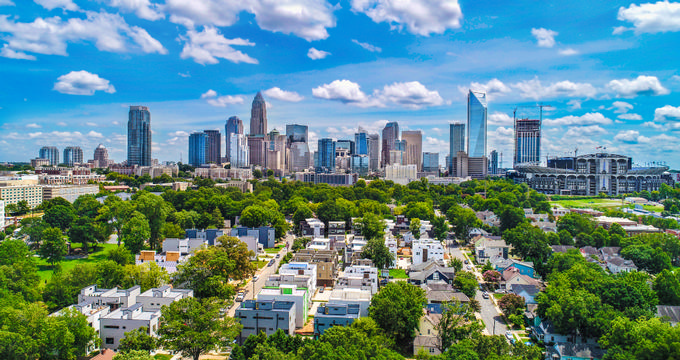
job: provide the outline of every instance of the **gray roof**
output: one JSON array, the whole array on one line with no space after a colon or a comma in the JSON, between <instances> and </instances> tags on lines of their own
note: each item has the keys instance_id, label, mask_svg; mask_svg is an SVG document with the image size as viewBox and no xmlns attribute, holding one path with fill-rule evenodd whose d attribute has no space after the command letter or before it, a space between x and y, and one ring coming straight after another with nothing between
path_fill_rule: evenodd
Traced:
<instances>
[{"instance_id":1,"label":"gray roof","mask_svg":"<svg viewBox=\"0 0 680 360\"><path fill-rule=\"evenodd\" d=\"M672 324L679 323L680 321L680 306L661 305L657 305L657 317L667 317Z\"/></svg>"},{"instance_id":2,"label":"gray roof","mask_svg":"<svg viewBox=\"0 0 680 360\"><path fill-rule=\"evenodd\" d=\"M522 291L524 291L531 296L535 296L539 291L538 287L534 285L530 285L512 284L511 287L511 291L515 294L519 295Z\"/></svg>"},{"instance_id":3,"label":"gray roof","mask_svg":"<svg viewBox=\"0 0 680 360\"><path fill-rule=\"evenodd\" d=\"M569 245L552 245L551 248L553 252L565 253L569 250L572 249L576 249L576 247Z\"/></svg>"},{"instance_id":4,"label":"gray roof","mask_svg":"<svg viewBox=\"0 0 680 360\"><path fill-rule=\"evenodd\" d=\"M596 358L601 359L605 352L598 345L594 345L581 343L556 343L554 349L562 356L574 357L591 359L592 358Z\"/></svg>"},{"instance_id":5,"label":"gray roof","mask_svg":"<svg viewBox=\"0 0 680 360\"><path fill-rule=\"evenodd\" d=\"M414 342L414 346L423 347L437 347L438 345L438 341L437 337L433 336L423 335L419 335L415 337Z\"/></svg>"}]
</instances>

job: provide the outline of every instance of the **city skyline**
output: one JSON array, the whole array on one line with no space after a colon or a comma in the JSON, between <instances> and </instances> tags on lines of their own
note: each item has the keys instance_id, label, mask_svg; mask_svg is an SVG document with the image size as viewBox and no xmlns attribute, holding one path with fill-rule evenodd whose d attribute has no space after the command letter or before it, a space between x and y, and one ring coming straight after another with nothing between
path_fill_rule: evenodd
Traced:
<instances>
[{"instance_id":1,"label":"city skyline","mask_svg":"<svg viewBox=\"0 0 680 360\"><path fill-rule=\"evenodd\" d=\"M664 46L678 41L677 15L655 1L631 6L631 2L615 1L604 4L570 3L531 3L532 10L541 15L522 19L514 15L529 3L493 2L489 7L450 1L452 11L444 12L440 1L423 2L427 22L406 11L384 5L385 14L395 14L391 23L377 15L377 3L312 1L319 5L313 19L305 18L295 23L267 23L265 14L243 12L226 18L227 10L215 4L215 15L200 20L173 7L150 6L152 13L112 7L108 1L97 4L76 0L66 10L58 7L48 10L33 2L0 2L0 35L0 67L8 90L0 93L0 161L28 161L43 146L79 146L88 157L100 142L108 148L110 158L118 162L126 159L126 112L129 105L147 105L153 114L153 157L162 161L188 159L188 134L209 129L224 129L224 123L231 115L250 120L250 100L260 90L268 103L268 132L276 128L283 134L286 124L309 124L309 144L313 152L319 138L351 139L361 125L370 133L379 133L388 121L397 121L403 130L423 130L423 152L449 153L449 122L466 122L466 98L468 88L488 93L488 132L487 155L494 149L504 154L504 167L510 166L513 152L512 109L521 104L549 103L554 107L545 114L540 158L593 151L601 145L607 152L629 154L638 162L667 161L672 168L680 168L680 161L670 155L680 149L676 126L680 116L680 74L673 59L677 50ZM53 21L55 28L64 28L67 20L79 21L93 33L115 34L120 43L106 43L93 35L78 33L56 36L40 43L27 35L41 32L34 23L38 19ZM668 9L680 8L679 3L668 3ZM218 52L205 44L217 44ZM645 14L654 21L643 22Z\"/></svg>"}]
</instances>

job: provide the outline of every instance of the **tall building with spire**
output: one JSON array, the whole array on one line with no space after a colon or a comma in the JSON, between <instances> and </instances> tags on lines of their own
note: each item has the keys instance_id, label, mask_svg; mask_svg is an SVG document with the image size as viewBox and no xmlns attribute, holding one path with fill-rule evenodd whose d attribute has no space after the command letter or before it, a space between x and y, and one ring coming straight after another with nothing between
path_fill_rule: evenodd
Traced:
<instances>
[{"instance_id":1,"label":"tall building with spire","mask_svg":"<svg viewBox=\"0 0 680 360\"><path fill-rule=\"evenodd\" d=\"M152 166L151 152L152 146L152 138L150 126L150 112L147 106L130 106L129 114L128 127L127 160L128 166L136 165L143 166Z\"/></svg>"},{"instance_id":2,"label":"tall building with spire","mask_svg":"<svg viewBox=\"0 0 680 360\"><path fill-rule=\"evenodd\" d=\"M400 139L399 134L399 127L397 122L388 122L382 131L382 146L381 161L384 166L390 163L390 151L396 150L395 146L395 142Z\"/></svg>"},{"instance_id":3,"label":"tall building with spire","mask_svg":"<svg viewBox=\"0 0 680 360\"><path fill-rule=\"evenodd\" d=\"M487 137L487 112L488 110L487 97L486 93L470 90L468 95L467 132L467 152L469 157L486 157Z\"/></svg>"},{"instance_id":4,"label":"tall building with spire","mask_svg":"<svg viewBox=\"0 0 680 360\"><path fill-rule=\"evenodd\" d=\"M267 134L267 118L266 103L261 93L262 92L258 92L254 99L252 103L251 113L250 128L250 135L263 135Z\"/></svg>"},{"instance_id":5,"label":"tall building with spire","mask_svg":"<svg viewBox=\"0 0 680 360\"><path fill-rule=\"evenodd\" d=\"M267 165L267 143L268 139L267 132L267 126L266 103L261 93L259 91L252 102L250 126L250 133L248 136L249 158L251 165L266 167Z\"/></svg>"},{"instance_id":6,"label":"tall building with spire","mask_svg":"<svg viewBox=\"0 0 680 360\"><path fill-rule=\"evenodd\" d=\"M225 127L225 141L226 145L225 149L226 151L225 155L227 162L232 162L231 156L232 154L231 146L232 142L232 134L243 135L244 133L244 128L242 120L236 116L231 116L227 121Z\"/></svg>"}]
</instances>

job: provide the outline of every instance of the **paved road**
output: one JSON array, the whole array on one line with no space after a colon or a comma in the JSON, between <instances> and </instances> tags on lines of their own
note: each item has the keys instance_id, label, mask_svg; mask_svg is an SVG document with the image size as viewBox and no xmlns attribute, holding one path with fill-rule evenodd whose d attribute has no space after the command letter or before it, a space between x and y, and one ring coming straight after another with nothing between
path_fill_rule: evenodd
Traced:
<instances>
[{"instance_id":1,"label":"paved road","mask_svg":"<svg viewBox=\"0 0 680 360\"><path fill-rule=\"evenodd\" d=\"M501 314L491 299L494 294L490 294L490 299L484 299L480 291L478 291L474 298L480 303L481 309L479 314L486 327L486 331L491 335L503 335L507 330L507 326L501 321ZM472 270L476 275L479 281L481 279L480 268L473 264L462 252L460 247L448 247L449 255L463 260L467 259ZM468 265L464 265L464 269L466 269Z\"/></svg>"},{"instance_id":2,"label":"paved road","mask_svg":"<svg viewBox=\"0 0 680 360\"><path fill-rule=\"evenodd\" d=\"M288 249L292 244L294 239L293 235L289 233L283 241L290 246L285 246L279 251L280 257L275 259L275 263L271 266L266 266L257 272L258 279L254 283L252 280L246 285L247 292L244 300L252 300L257 293L263 288L268 277L276 272L281 259L288 253ZM240 302L234 302L227 312L227 316L233 317L235 313L236 308L240 306Z\"/></svg>"}]
</instances>

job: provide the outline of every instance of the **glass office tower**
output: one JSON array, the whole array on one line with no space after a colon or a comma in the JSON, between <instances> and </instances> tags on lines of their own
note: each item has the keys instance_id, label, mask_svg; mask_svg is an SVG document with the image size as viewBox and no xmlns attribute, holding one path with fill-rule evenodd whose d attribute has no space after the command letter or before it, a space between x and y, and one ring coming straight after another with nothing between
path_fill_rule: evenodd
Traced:
<instances>
[{"instance_id":1,"label":"glass office tower","mask_svg":"<svg viewBox=\"0 0 680 360\"><path fill-rule=\"evenodd\" d=\"M486 93L470 90L468 96L467 151L469 157L486 157L487 135L487 98Z\"/></svg>"},{"instance_id":2,"label":"glass office tower","mask_svg":"<svg viewBox=\"0 0 680 360\"><path fill-rule=\"evenodd\" d=\"M205 133L201 132L194 132L189 137L189 163L191 166L198 167L206 163L206 155L207 151L208 137Z\"/></svg>"},{"instance_id":3,"label":"glass office tower","mask_svg":"<svg viewBox=\"0 0 680 360\"><path fill-rule=\"evenodd\" d=\"M128 126L128 135L127 160L128 166L136 165L143 166L151 166L152 161L151 157L152 141L152 137L150 127L150 113L148 107L144 106L130 106Z\"/></svg>"}]
</instances>

